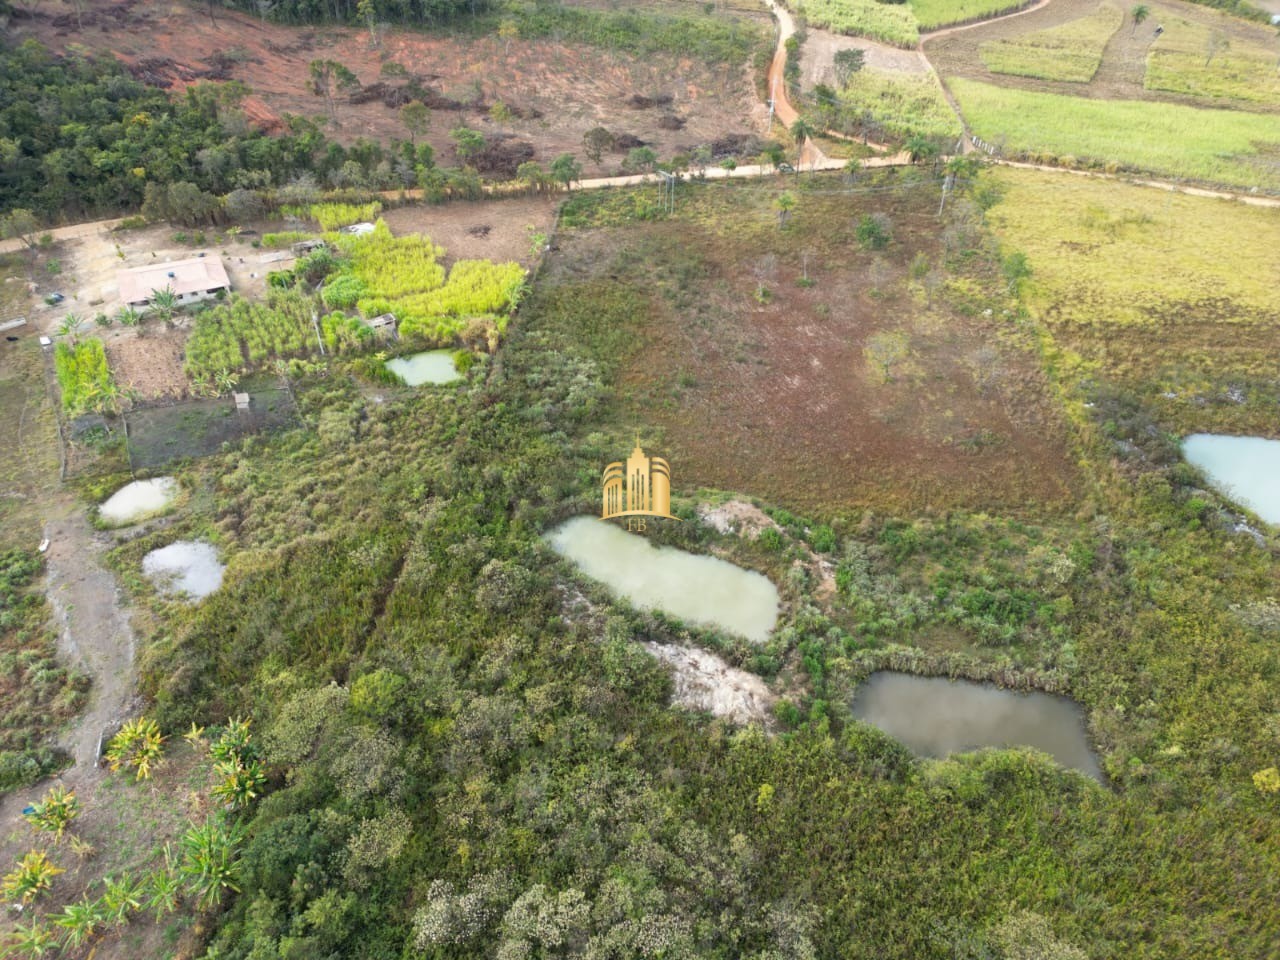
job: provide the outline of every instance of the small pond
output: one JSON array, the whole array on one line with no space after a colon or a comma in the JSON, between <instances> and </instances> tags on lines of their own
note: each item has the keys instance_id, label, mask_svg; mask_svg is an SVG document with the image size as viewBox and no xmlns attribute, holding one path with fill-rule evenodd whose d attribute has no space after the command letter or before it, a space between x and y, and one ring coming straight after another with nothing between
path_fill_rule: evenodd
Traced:
<instances>
[{"instance_id":1,"label":"small pond","mask_svg":"<svg viewBox=\"0 0 1280 960\"><path fill-rule=\"evenodd\" d=\"M1068 699L1043 693L1018 693L990 684L911 675L879 670L857 689L851 712L858 718L875 726L902 742L919 756L940 757L976 749L1027 746L1052 755L1060 765L1080 771L1099 781L1102 773L1085 735L1083 710Z\"/></svg>"},{"instance_id":2,"label":"small pond","mask_svg":"<svg viewBox=\"0 0 1280 960\"><path fill-rule=\"evenodd\" d=\"M1184 440L1182 450L1187 461L1204 472L1213 486L1225 495L1254 511L1261 518L1271 524L1280 525L1280 441L1254 437L1205 434L1193 434Z\"/></svg>"},{"instance_id":3,"label":"small pond","mask_svg":"<svg viewBox=\"0 0 1280 960\"><path fill-rule=\"evenodd\" d=\"M461 379L462 375L456 369L453 357L454 351L441 349L396 358L386 361L386 367L400 377L407 385L414 387L424 384L443 384Z\"/></svg>"},{"instance_id":4,"label":"small pond","mask_svg":"<svg viewBox=\"0 0 1280 960\"><path fill-rule=\"evenodd\" d=\"M574 517L546 535L551 546L588 576L603 583L638 607L656 609L691 623L713 626L743 636L756 643L765 641L777 622L779 598L777 588L767 577L713 557L692 554L670 547L656 547L643 536L627 533L618 526L593 517Z\"/></svg>"},{"instance_id":5,"label":"small pond","mask_svg":"<svg viewBox=\"0 0 1280 960\"><path fill-rule=\"evenodd\" d=\"M172 476L136 481L121 488L99 507L99 517L110 524L119 525L132 523L162 511L172 503L178 492L178 483Z\"/></svg>"},{"instance_id":6,"label":"small pond","mask_svg":"<svg viewBox=\"0 0 1280 960\"><path fill-rule=\"evenodd\" d=\"M171 594L184 594L194 599L200 599L216 591L222 584L224 566L219 562L215 548L209 543L197 541L179 541L150 552L143 557L142 566L144 574L163 592Z\"/></svg>"}]
</instances>

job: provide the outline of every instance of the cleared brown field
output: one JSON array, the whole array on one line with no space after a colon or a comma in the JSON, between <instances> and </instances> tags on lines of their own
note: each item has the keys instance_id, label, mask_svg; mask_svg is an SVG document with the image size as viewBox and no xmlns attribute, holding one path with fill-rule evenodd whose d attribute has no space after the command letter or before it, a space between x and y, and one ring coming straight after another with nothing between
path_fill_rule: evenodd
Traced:
<instances>
[{"instance_id":1,"label":"cleared brown field","mask_svg":"<svg viewBox=\"0 0 1280 960\"><path fill-rule=\"evenodd\" d=\"M622 372L618 393L628 419L660 434L679 486L729 489L806 509L1015 509L1068 501L1076 479L1062 424L1029 345L1003 311L1009 303L984 254L975 251L964 261L958 248L984 242L976 226L937 218L938 188L933 182L892 190L892 178L844 192L840 178L814 178L800 191L790 182L693 191L673 221L566 235L561 256L592 276L613 278L651 292L652 309L641 334L642 344ZM886 216L893 238L882 251L862 250L854 234L864 213ZM867 348L901 342L904 354L885 371L868 360ZM773 203L787 186L798 198L788 225L780 228ZM919 256L932 270L922 282L910 280L909 267ZM937 272L951 242L953 268Z\"/></svg>"},{"instance_id":2,"label":"cleared brown field","mask_svg":"<svg viewBox=\"0 0 1280 960\"><path fill-rule=\"evenodd\" d=\"M623 154L606 154L598 167L583 155L582 134L598 125L640 139L664 157L731 134L752 131L753 118L764 124L764 109L757 100L746 64L709 65L690 57L662 53L641 57L588 45L544 39L504 41L496 37L449 36L390 28L375 46L366 30L331 26L291 27L220 9L212 22L203 5L166 3L155 0L123 0L102 9L89 9L79 30L70 4L43 3L30 16L15 18L8 29L17 37L33 36L60 53L73 45L114 54L144 79L177 92L209 75L242 81L253 91L243 105L250 122L269 131L280 130L284 114L324 118L327 102L312 92L308 64L314 59L336 59L351 69L365 87L382 81L384 64L394 62L420 78L442 98L466 105L461 109L434 109L426 136L442 162L454 162L449 130L460 125L528 140L543 163L563 152L575 153L591 175L616 172ZM409 138L396 109L376 99L361 104L339 95L325 133L348 145L359 137L383 141ZM637 110L630 101L633 95L671 98L669 106ZM516 115L498 125L490 118L488 108L500 100ZM689 14L690 3L664 5L663 12ZM663 127L670 115L683 122L679 129Z\"/></svg>"}]
</instances>

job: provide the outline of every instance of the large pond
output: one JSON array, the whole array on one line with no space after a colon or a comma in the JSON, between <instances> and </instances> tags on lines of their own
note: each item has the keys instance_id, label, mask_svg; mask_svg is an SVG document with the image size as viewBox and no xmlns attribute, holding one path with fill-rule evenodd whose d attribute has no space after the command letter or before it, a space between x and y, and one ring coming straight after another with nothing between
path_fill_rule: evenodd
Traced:
<instances>
[{"instance_id":1,"label":"large pond","mask_svg":"<svg viewBox=\"0 0 1280 960\"><path fill-rule=\"evenodd\" d=\"M763 642L777 623L779 601L777 588L767 577L716 558L691 554L671 547L655 547L645 537L628 533L617 526L593 517L575 517L546 535L552 548L575 563L584 574L603 583L638 607L657 609L691 623L714 626L743 636L754 642Z\"/></svg>"},{"instance_id":2,"label":"large pond","mask_svg":"<svg viewBox=\"0 0 1280 960\"><path fill-rule=\"evenodd\" d=\"M110 524L119 525L132 523L161 512L171 504L176 497L179 489L177 481L171 477L162 477L154 479L135 481L121 488L99 507L99 517Z\"/></svg>"},{"instance_id":3,"label":"large pond","mask_svg":"<svg viewBox=\"0 0 1280 960\"><path fill-rule=\"evenodd\" d=\"M852 712L858 718L877 727L897 739L919 755L938 757L988 747L1001 748L1028 746L1052 755L1063 766L1079 770L1101 781L1101 771L1085 735L1083 711L1068 699L1041 693L1021 693L1001 689L991 684L882 671L874 673L856 692Z\"/></svg>"},{"instance_id":4,"label":"large pond","mask_svg":"<svg viewBox=\"0 0 1280 960\"><path fill-rule=\"evenodd\" d=\"M1280 441L1254 437L1205 434L1194 434L1185 439L1182 450L1186 460L1204 472L1212 484L1223 493L1252 510L1268 523L1280 526Z\"/></svg>"},{"instance_id":5,"label":"large pond","mask_svg":"<svg viewBox=\"0 0 1280 960\"><path fill-rule=\"evenodd\" d=\"M178 541L145 554L142 563L143 572L162 592L173 594L183 594L193 599L199 599L209 595L222 585L224 566L219 562L215 548L209 543L198 541Z\"/></svg>"},{"instance_id":6,"label":"large pond","mask_svg":"<svg viewBox=\"0 0 1280 960\"><path fill-rule=\"evenodd\" d=\"M388 360L385 366L397 375L409 386L418 386L424 384L443 384L461 379L462 375L456 370L452 350L434 350Z\"/></svg>"}]
</instances>

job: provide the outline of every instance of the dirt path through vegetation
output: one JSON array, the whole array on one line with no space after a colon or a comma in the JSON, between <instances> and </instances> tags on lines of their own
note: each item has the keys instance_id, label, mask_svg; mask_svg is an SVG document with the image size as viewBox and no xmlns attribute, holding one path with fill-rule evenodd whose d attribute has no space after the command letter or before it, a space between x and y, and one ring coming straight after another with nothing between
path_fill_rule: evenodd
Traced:
<instances>
[{"instance_id":1,"label":"dirt path through vegetation","mask_svg":"<svg viewBox=\"0 0 1280 960\"><path fill-rule=\"evenodd\" d=\"M74 764L58 778L69 787L84 788L96 782L103 774L97 763L102 740L126 715L134 696L134 637L129 622L129 609L124 603L114 575L101 563L110 541L92 529L83 508L69 492L54 493L43 533L50 543L46 556L46 595L52 608L60 656L92 677L87 710L59 737L59 744L73 756ZM44 783L11 793L0 801L0 830L14 822L25 805L43 794L48 785Z\"/></svg>"},{"instance_id":2,"label":"dirt path through vegetation","mask_svg":"<svg viewBox=\"0 0 1280 960\"><path fill-rule=\"evenodd\" d=\"M55 241L91 237L103 232L107 232L123 221L119 218L86 222L40 231L38 235L51 234ZM20 239L0 240L0 255L22 251L25 245Z\"/></svg>"},{"instance_id":3,"label":"dirt path through vegetation","mask_svg":"<svg viewBox=\"0 0 1280 960\"><path fill-rule=\"evenodd\" d=\"M787 56L786 42L795 32L794 20L788 11L774 0L765 0L766 5L777 19L779 26L779 36L775 53L767 74L768 89L774 104L774 115L788 130L800 116L787 99L785 75ZM820 165L827 159L812 139L807 139L803 145L799 160L800 165L815 169L828 169Z\"/></svg>"}]
</instances>

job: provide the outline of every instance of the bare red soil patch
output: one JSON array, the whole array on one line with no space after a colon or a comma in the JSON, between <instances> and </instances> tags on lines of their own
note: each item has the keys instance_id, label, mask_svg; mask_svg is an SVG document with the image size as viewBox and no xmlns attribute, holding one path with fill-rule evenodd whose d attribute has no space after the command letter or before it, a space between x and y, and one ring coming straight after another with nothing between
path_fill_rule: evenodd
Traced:
<instances>
[{"instance_id":1,"label":"bare red soil patch","mask_svg":"<svg viewBox=\"0 0 1280 960\"><path fill-rule=\"evenodd\" d=\"M721 488L805 508L1011 509L1066 502L1077 483L1063 424L1032 351L1009 317L985 314L985 303L1002 303L996 284L964 267L928 305L923 291L908 286L907 267L919 253L938 264L943 255L935 187L918 187L902 196L801 195L789 227L778 229L767 187L714 194L731 198L732 209L690 212L683 219L604 236L594 232L562 242L570 257L621 248L616 260L596 266L605 276L653 263L655 272L642 285L655 291L638 352L623 371L619 392L629 418L660 435L679 486ZM894 240L882 254L860 250L852 234L861 212L886 212L893 224ZM863 352L876 334L900 333L909 347L886 383ZM769 291L764 305L755 298L760 285ZM805 252L811 287L803 286Z\"/></svg>"},{"instance_id":2,"label":"bare red soil patch","mask_svg":"<svg viewBox=\"0 0 1280 960\"><path fill-rule=\"evenodd\" d=\"M337 27L289 27L222 10L213 21L201 7L144 0L125 0L86 12L81 30L70 5L46 4L10 24L14 34L34 36L58 52L74 45L115 54L142 80L176 91L205 79L236 79L253 90L242 107L249 123L268 131L277 131L285 114L327 118L328 104L311 89L308 66L313 59L337 59L353 70L367 91L361 96L338 95L326 132L339 141L408 139L394 91L405 82L383 76L384 63L396 62L445 102L464 104L462 109L434 109L426 138L444 163L454 162L450 128L463 124L491 133L507 133L533 144L535 159L545 163L561 152L575 152L593 174L616 172L623 155L605 155L597 167L583 157L582 134L596 125L634 136L664 157L746 128L745 119L759 113L747 68L740 65L711 66L673 55L634 56L590 46L539 40L455 37L389 29L375 46L367 31ZM671 97L668 107L636 110L628 101L634 95ZM515 115L500 125L491 120L487 110L501 100ZM669 114L683 121L678 129L670 129ZM368 88L384 83L388 91Z\"/></svg>"}]
</instances>

